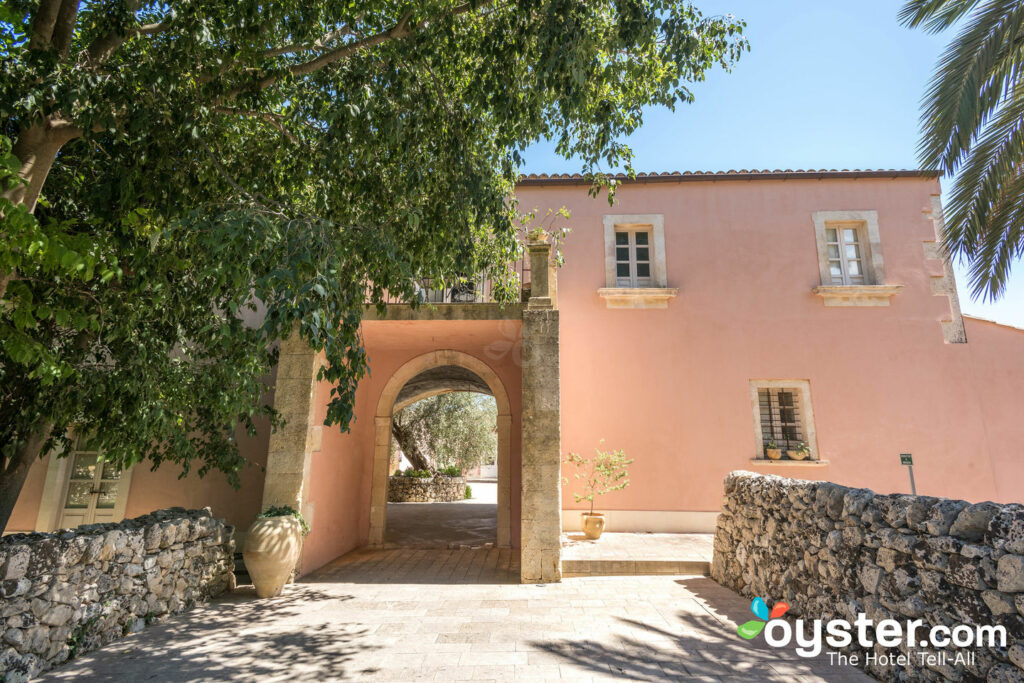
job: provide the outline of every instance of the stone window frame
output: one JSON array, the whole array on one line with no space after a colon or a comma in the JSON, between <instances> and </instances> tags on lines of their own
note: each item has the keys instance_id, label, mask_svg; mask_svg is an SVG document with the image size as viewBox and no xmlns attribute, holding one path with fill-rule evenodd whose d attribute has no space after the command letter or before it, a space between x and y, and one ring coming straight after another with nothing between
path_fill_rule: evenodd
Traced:
<instances>
[{"instance_id":1,"label":"stone window frame","mask_svg":"<svg viewBox=\"0 0 1024 683\"><path fill-rule=\"evenodd\" d=\"M821 459L817 441L817 437L811 392L810 381L805 379L782 379L772 380L749 380L749 390L754 430L754 456L749 461L761 465L799 466L812 467L827 465L828 461ZM769 460L764 453L764 443L760 412L759 391L762 389L782 389L796 392L799 397L804 439L810 451L809 459L803 461L787 460Z\"/></svg>"},{"instance_id":2,"label":"stone window frame","mask_svg":"<svg viewBox=\"0 0 1024 683\"><path fill-rule=\"evenodd\" d=\"M597 291L605 301L608 308L667 308L668 302L678 294L678 289L668 287L664 225L664 214L605 214L603 218L603 225L605 252L605 286ZM623 287L618 284L616 273L616 253L615 234L617 230L624 231L648 231L651 235L650 243L651 255L651 285L646 287Z\"/></svg>"},{"instance_id":3,"label":"stone window frame","mask_svg":"<svg viewBox=\"0 0 1024 683\"><path fill-rule=\"evenodd\" d=\"M811 291L823 299L826 306L888 306L892 297L901 290L903 286L887 284L877 210L824 210L812 212L819 268L820 284ZM866 239L861 240L862 259L866 284L833 285L829 266L828 245L826 231L830 225L858 223L860 235Z\"/></svg>"}]
</instances>

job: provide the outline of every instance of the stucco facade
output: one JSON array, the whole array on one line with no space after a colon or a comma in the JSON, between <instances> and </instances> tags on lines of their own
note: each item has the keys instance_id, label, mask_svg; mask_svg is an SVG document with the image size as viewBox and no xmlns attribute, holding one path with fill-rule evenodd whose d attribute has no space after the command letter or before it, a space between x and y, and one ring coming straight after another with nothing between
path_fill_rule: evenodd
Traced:
<instances>
[{"instance_id":1,"label":"stucco facade","mask_svg":"<svg viewBox=\"0 0 1024 683\"><path fill-rule=\"evenodd\" d=\"M517 191L523 210L569 208L571 232L561 245L566 264L554 274L534 263L530 301L508 307L465 302L415 310L396 305L380 318L370 310L362 328L371 373L358 387L353 427L347 435L322 425L331 388L312 379L320 360L299 344L284 342L275 401L290 419L285 430L244 442L246 453L258 466L246 472L240 492L216 478L176 480L177 472L136 467L127 488L123 514L133 516L171 505L212 508L243 530L263 505L289 503L299 506L313 525L302 554L302 572L311 571L350 549L382 541L391 413L413 380L451 367L495 396L499 409L499 529L496 544L522 548L524 580L558 580L558 529L579 526L572 486L562 487L558 455L621 447L633 460L629 487L599 500L613 530L689 531L712 530L727 472L748 469L890 492L910 490L900 453L913 453L918 493L974 500L1019 501L1024 487L1024 331L960 315L955 285L935 241L941 228L938 179L926 173L890 172L647 176L620 184L613 207L605 197L590 198L582 178L526 178ZM56 525L66 484L46 459L33 469L8 531ZM768 434L775 433L773 402L794 401L798 416L794 439L809 444L805 461L765 459Z\"/></svg>"}]
</instances>

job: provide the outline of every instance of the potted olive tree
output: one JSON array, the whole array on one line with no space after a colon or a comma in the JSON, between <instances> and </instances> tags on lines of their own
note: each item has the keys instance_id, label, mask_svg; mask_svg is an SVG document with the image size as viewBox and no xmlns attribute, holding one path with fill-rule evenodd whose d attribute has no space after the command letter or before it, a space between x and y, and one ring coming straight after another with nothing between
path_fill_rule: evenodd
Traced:
<instances>
[{"instance_id":1,"label":"potted olive tree","mask_svg":"<svg viewBox=\"0 0 1024 683\"><path fill-rule=\"evenodd\" d=\"M603 451L597 448L593 457L585 458L576 453L569 453L565 462L575 467L574 479L582 482L583 493L575 492L574 496L577 503L585 500L590 502L590 511L582 513L582 529L587 538L598 540L606 527L605 514L594 512L595 498L610 492L623 489L629 485L628 466L634 461L627 458L623 450Z\"/></svg>"},{"instance_id":2,"label":"potted olive tree","mask_svg":"<svg viewBox=\"0 0 1024 683\"><path fill-rule=\"evenodd\" d=\"M277 506L269 508L258 516L247 532L243 557L247 571L251 577L258 596L262 598L278 596L290 577L298 561L303 537L310 532L309 526L300 513L290 506Z\"/></svg>"}]
</instances>

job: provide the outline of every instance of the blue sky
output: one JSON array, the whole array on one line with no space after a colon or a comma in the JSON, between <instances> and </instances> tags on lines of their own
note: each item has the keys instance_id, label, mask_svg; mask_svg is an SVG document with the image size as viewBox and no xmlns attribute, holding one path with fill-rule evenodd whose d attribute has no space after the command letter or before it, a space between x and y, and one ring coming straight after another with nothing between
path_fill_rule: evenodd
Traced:
<instances>
[{"instance_id":1,"label":"blue sky","mask_svg":"<svg viewBox=\"0 0 1024 683\"><path fill-rule=\"evenodd\" d=\"M752 46L730 74L717 70L694 88L696 103L677 107L676 112L653 108L646 113L644 127L627 140L635 155L634 165L637 171L840 168L916 168L920 102L937 59L951 35L931 35L902 28L895 18L901 3L895 0L859 0L855 3L820 0L694 0L705 14L731 13L747 22L746 34ZM1002 299L994 303L972 302L963 269L958 265L958 284L964 312L1024 328L1024 262L1018 266ZM578 172L580 164L558 157L547 144L533 146L526 154L525 172Z\"/></svg>"}]
</instances>

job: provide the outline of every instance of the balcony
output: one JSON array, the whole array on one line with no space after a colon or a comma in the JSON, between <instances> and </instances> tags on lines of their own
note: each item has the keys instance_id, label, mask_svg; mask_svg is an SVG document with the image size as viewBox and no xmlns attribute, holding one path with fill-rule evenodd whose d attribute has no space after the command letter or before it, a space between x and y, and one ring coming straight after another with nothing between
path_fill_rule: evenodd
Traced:
<instances>
[{"instance_id":1,"label":"balcony","mask_svg":"<svg viewBox=\"0 0 1024 683\"><path fill-rule=\"evenodd\" d=\"M417 306L413 306L404 296L389 294L385 296L386 311L381 316L373 305L367 305L363 315L366 320L478 320L516 318L521 317L521 311L530 296L531 283L529 258L525 257L507 266L518 277L518 295L513 302L500 302L494 277L485 272L456 283L440 283L429 278L419 279L413 282Z\"/></svg>"}]
</instances>

